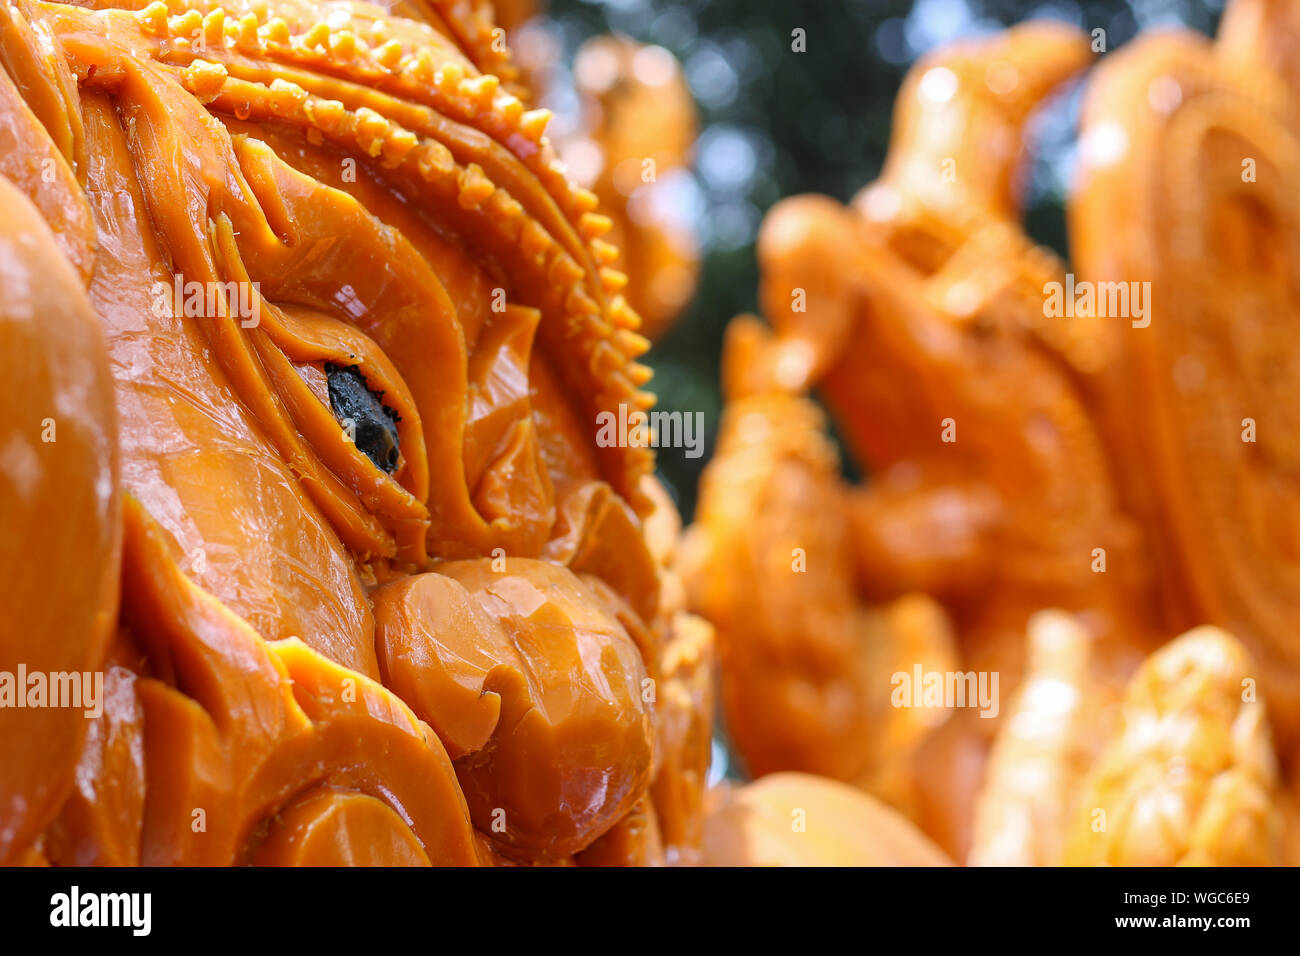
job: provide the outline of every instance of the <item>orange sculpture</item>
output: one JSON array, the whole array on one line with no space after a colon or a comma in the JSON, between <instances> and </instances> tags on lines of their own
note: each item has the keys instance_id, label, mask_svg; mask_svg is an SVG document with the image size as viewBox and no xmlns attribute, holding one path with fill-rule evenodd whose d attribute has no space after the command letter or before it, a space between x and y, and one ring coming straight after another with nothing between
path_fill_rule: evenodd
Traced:
<instances>
[{"instance_id":1,"label":"orange sculpture","mask_svg":"<svg viewBox=\"0 0 1300 956\"><path fill-rule=\"evenodd\" d=\"M72 778L87 730L86 708L26 707L27 686L14 687L19 664L37 674L77 674L78 689L99 668L114 629L121 541L121 499L118 490L117 420L113 410L110 370L100 329L83 290L90 266L85 229L89 213L73 186L57 179L32 199L5 175L0 175L0 257L6 279L0 310L0 342L10 355L23 357L4 386L13 410L2 425L4 466L0 474L7 528L0 536L0 561L18 598L0 632L0 665L9 681L0 685L0 807L5 807L0 835L0 861L17 860L52 820ZM0 138L24 135L37 124L30 111L6 116ZM16 154L5 146L0 163L12 167ZM11 103L17 98L11 82L0 85ZM49 568L67 564L65 573L50 575ZM41 211L53 217L53 230Z\"/></svg>"},{"instance_id":2,"label":"orange sculpture","mask_svg":"<svg viewBox=\"0 0 1300 956\"><path fill-rule=\"evenodd\" d=\"M786 199L770 212L760 235L761 303L771 330L747 316L733 320L722 365L729 406L717 457L706 474L684 566L695 606L718 624L725 722L754 771L813 770L864 785L906 811L956 859L1049 863L1065 857L1058 796L1079 781L1107 740L1100 718L1144 656L1180 632L1208 621L1239 636L1259 665L1245 674L1268 694L1282 762L1295 773L1296 656L1288 603L1294 596L1296 487L1288 459L1297 375L1279 317L1296 315L1295 215L1283 194L1294 173L1295 96L1283 47L1294 24L1281 5L1245 2L1232 6L1215 47L1185 36L1150 38L1107 60L1092 79L1081 142L1083 183L1071 206L1074 267L1032 244L1018 223L1024 123L1034 105L1090 59L1087 38L1069 28L1036 23L946 49L916 64L899 96L885 171L846 208L821 196ZM969 706L917 730L908 761L910 787L886 788L869 771L880 759L871 741L887 724L865 717L886 694L892 670L861 662L890 655L897 638L856 624L906 593L935 597L952 620L962 672L1000 676L1003 694L1015 690L1026 670L1024 635L1035 613L1050 607L1072 612L1070 651L1033 641L1029 683L1009 714L985 721ZM1015 714L1031 712L1035 684L1060 671L1089 692L1088 711L1065 710L1049 736L1016 741ZM806 392L816 387L868 480L858 489L844 487ZM1250 855L1195 839L1168 860L1199 846L1202 860L1272 860L1269 839ZM1285 803L1268 778L1225 799L1237 810L1257 797ZM816 719L755 721L775 698ZM1023 765L1048 779L1028 795L1011 785ZM916 649L902 668L940 669L933 651ZM1124 836L1112 849L1070 859L1128 859ZM758 566L768 570L758 598L741 587ZM1146 787L1130 765L1109 788ZM805 549L806 569L790 565L790 548ZM760 499L742 497L746 481L766 488ZM746 419L758 438L734 440ZM1002 735L987 768L988 748L997 728ZM798 616L763 612L787 604Z\"/></svg>"},{"instance_id":3,"label":"orange sculpture","mask_svg":"<svg viewBox=\"0 0 1300 956\"><path fill-rule=\"evenodd\" d=\"M717 627L720 639L721 691L729 735L755 776L788 768L867 784L873 782L907 804L908 763L920 739L947 715L941 712L891 708L889 674L918 661L928 669L951 670L957 659L946 620L932 600L917 595L878 611L861 605L856 589L850 530L841 519L848 494L839 477L837 457L821 430L825 421L816 406L802 398L773 391L734 399L727 407L715 456L700 487L699 512L703 522L691 531L678 562L693 606ZM728 345L730 351L748 325L733 326Z\"/></svg>"},{"instance_id":4,"label":"orange sculpture","mask_svg":"<svg viewBox=\"0 0 1300 956\"><path fill-rule=\"evenodd\" d=\"M1107 746L1090 773L1066 847L1065 860L1069 864L1164 865L1277 865L1280 861L1282 822L1278 806L1278 774L1266 707L1255 691L1257 666L1238 642L1218 629L1206 627L1189 632L1152 655L1135 676L1128 689L1120 733Z\"/></svg>"},{"instance_id":5,"label":"orange sculpture","mask_svg":"<svg viewBox=\"0 0 1300 956\"><path fill-rule=\"evenodd\" d=\"M722 375L729 405L687 536L644 448L597 441L597 416L651 407L633 297L663 324L693 284L694 254L634 225L635 175L648 158L659 175L688 159L694 116L682 81L655 52L620 40L595 40L579 78L607 152L595 193L571 184L487 4L447 0L307 3L303 0L15 0L0 12L0 338L12 359L0 436L0 572L19 595L0 632L0 864L108 865L1261 864L1300 860L1300 663L1290 631L1297 585L1294 362L1283 322L1297 314L1297 231L1286 188L1299 170L1293 9L1267 0L1237 0L1214 46L1181 35L1145 39L1092 77L1072 219L1075 267L1032 245L1018 224L1023 128L1031 108L1091 58L1082 34L1038 23L947 49L917 65L902 92L884 174L846 207L818 196L788 199L769 215L759 242L765 324L745 315L729 328ZM707 790L716 677L727 730L756 782ZM868 481L849 486L812 390L820 392ZM633 248L633 281L617 269L611 230Z\"/></svg>"},{"instance_id":6,"label":"orange sculpture","mask_svg":"<svg viewBox=\"0 0 1300 956\"><path fill-rule=\"evenodd\" d=\"M6 283L2 333L29 376L9 378L6 462L19 521L0 558L29 601L0 636L0 670L102 672L102 713L0 710L4 773L0 860L63 863L658 863L698 858L709 747L711 630L682 610L681 588L667 569L677 533L645 448L597 446L592 422L599 411L649 407L644 349L594 194L570 186L543 135L546 118L509 91L515 78L481 9L439 0L386 11L365 4L280 2L102 3L99 9L22 0L0 13L0 190L6 198L0 252Z\"/></svg>"},{"instance_id":7,"label":"orange sculpture","mask_svg":"<svg viewBox=\"0 0 1300 956\"><path fill-rule=\"evenodd\" d=\"M719 791L715 796L715 805L706 820L704 857L707 866L951 866L951 861L901 815L858 790L826 778L794 773L777 773L732 791Z\"/></svg>"},{"instance_id":8,"label":"orange sculpture","mask_svg":"<svg viewBox=\"0 0 1300 956\"><path fill-rule=\"evenodd\" d=\"M574 82L582 101L582 120L576 133L561 147L566 155L581 159L588 170L599 163L590 185L614 220L610 238L622 251L629 282L624 294L641 317L643 333L653 341L662 336L689 304L699 281L700 254L694 228L671 183L693 163L697 127L696 108L679 62L663 47L640 44L620 37L597 36L580 47L574 63Z\"/></svg>"},{"instance_id":9,"label":"orange sculpture","mask_svg":"<svg viewBox=\"0 0 1300 956\"><path fill-rule=\"evenodd\" d=\"M1063 863L1066 840L1085 780L1107 741L1115 735L1119 718L1120 694L1096 672L1096 639L1071 615L1058 611L1043 611L1031 618L1028 629L1029 669L1008 707L1008 713L991 749L974 815L969 864L983 866L1054 866Z\"/></svg>"},{"instance_id":10,"label":"orange sculpture","mask_svg":"<svg viewBox=\"0 0 1300 956\"><path fill-rule=\"evenodd\" d=\"M1011 175L1021 154L1021 127L1034 103L1088 61L1088 45L1082 35L1056 25L1030 24L998 37L947 50L916 65L900 96L891 151L882 177L847 209L817 196L785 200L770 213L760 234L761 300L774 333L743 319L728 339L723 381L730 393L798 393L818 385L849 446L874 476L864 488L842 492L843 504L824 515L841 543L832 553L805 523L790 528L790 542L807 548L809 575L840 578L842 621L912 590L941 599L953 620L965 669L1002 674L1006 690L1016 683L1028 617L1053 604L1091 613L1096 627L1114 635L1114 668L1122 675L1139 660L1146 631L1132 554L1139 546L1111 491L1104 451L1073 377L1070 357L1089 354L1086 328L1056 337L1042 320L1042 282L1063 269L1020 234ZM950 853L964 857L983 750L996 720L969 720L964 712L917 754L919 793L911 801L920 820ZM702 598L698 606L719 626L723 662L740 655L769 668L764 642ZM867 759L867 733L825 739L844 767ZM716 539L733 533L705 490L697 516L701 536ZM844 709L865 704L810 693L808 706ZM731 574L721 561L690 569L690 581ZM868 674L873 697L887 701L890 672ZM807 428L793 413L768 424L772 434ZM1115 570L1103 576L1092 572L1095 548L1103 548ZM755 770L810 769L805 763L761 764ZM828 763L816 769L850 780L859 776ZM725 699L729 728L740 705ZM771 588L800 589L798 575ZM918 654L900 669L929 664ZM724 445L712 471L726 468ZM748 535L753 527L746 515L738 533ZM798 508L793 494L776 507ZM822 494L806 507L824 507Z\"/></svg>"},{"instance_id":11,"label":"orange sculpture","mask_svg":"<svg viewBox=\"0 0 1300 956\"><path fill-rule=\"evenodd\" d=\"M701 252L683 185L693 159L698 124L695 104L682 68L673 55L663 47L639 43L622 36L598 35L584 42L574 57L571 92L577 106L561 113L554 145L576 182L593 189L613 223L608 240L621 249L628 281L623 293L642 319L642 333L653 341L662 336L688 306L698 284ZM559 43L542 20L530 21L533 4L512 4L508 11L512 41L517 47L517 63L535 89L553 93L566 82L555 77Z\"/></svg>"},{"instance_id":12,"label":"orange sculpture","mask_svg":"<svg viewBox=\"0 0 1300 956\"><path fill-rule=\"evenodd\" d=\"M1105 326L1109 359L1094 383L1097 411L1125 508L1141 521L1150 545L1161 609L1175 630L1211 621L1243 639L1260 667L1282 755L1293 772L1300 772L1300 658L1294 628L1300 595L1300 472L1296 449L1300 361L1294 342L1295 317L1300 314L1300 226L1292 194L1300 166L1300 81L1291 52L1300 27L1293 4L1237 0L1226 9L1217 42L1186 32L1144 38L1107 60L1091 82L1082 120L1079 185L1070 209L1072 245L1080 273L1099 282L1149 281L1150 324L1138 329L1120 321Z\"/></svg>"},{"instance_id":13,"label":"orange sculpture","mask_svg":"<svg viewBox=\"0 0 1300 956\"><path fill-rule=\"evenodd\" d=\"M974 865L1276 865L1283 860L1283 800L1265 700L1258 692L1259 670L1239 641L1217 628L1202 627L1181 636L1148 657L1123 692L1098 680L1091 664L1097 641L1066 614L1048 611L1031 622L1034 667L1019 691L993 748L975 816L975 833L969 862Z\"/></svg>"}]
</instances>

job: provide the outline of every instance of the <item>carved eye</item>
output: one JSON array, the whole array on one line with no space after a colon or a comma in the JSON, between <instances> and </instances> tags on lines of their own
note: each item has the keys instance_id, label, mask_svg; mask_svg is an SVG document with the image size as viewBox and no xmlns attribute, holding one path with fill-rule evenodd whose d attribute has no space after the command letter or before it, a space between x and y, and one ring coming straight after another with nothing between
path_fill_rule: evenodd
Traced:
<instances>
[{"instance_id":1,"label":"carved eye","mask_svg":"<svg viewBox=\"0 0 1300 956\"><path fill-rule=\"evenodd\" d=\"M384 472L391 474L396 470L399 460L399 437L396 425L401 419L397 412L382 402L383 393L372 390L356 365L344 366L327 362L325 366L330 404L337 419L346 427L351 427L356 447Z\"/></svg>"}]
</instances>

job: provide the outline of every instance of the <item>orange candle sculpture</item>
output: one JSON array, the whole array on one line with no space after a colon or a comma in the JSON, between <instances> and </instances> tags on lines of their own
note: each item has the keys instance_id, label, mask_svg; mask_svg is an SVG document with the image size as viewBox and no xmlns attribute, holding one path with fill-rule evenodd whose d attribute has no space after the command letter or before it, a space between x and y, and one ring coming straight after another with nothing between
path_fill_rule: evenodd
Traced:
<instances>
[{"instance_id":1,"label":"orange candle sculpture","mask_svg":"<svg viewBox=\"0 0 1300 956\"><path fill-rule=\"evenodd\" d=\"M492 25L475 6L437 0L385 10L363 4L282 2L102 3L99 9L23 0L0 11L0 266L6 281L0 332L19 373L6 379L6 500L14 505L0 564L22 599L0 635L0 671L100 672L102 712L0 709L0 862L182 864L683 863L699 856L710 732L710 629L681 610L680 586L666 569L677 534L645 449L596 445L595 415L649 407L641 339L594 194L570 186L543 135L546 117L517 98Z\"/></svg>"},{"instance_id":2,"label":"orange candle sculpture","mask_svg":"<svg viewBox=\"0 0 1300 956\"><path fill-rule=\"evenodd\" d=\"M1300 490L1292 463L1300 372L1286 323L1300 312L1299 228L1290 190L1300 173L1293 44L1298 23L1290 5L1240 0L1229 8L1217 43L1181 33L1140 38L1090 76L1080 144L1080 184L1070 203L1073 267L1030 242L1019 222L1025 119L1046 94L1090 62L1090 38L1069 28L1038 22L939 51L914 66L898 98L891 149L881 177L846 206L816 195L786 199L769 213L760 236L761 302L770 326L740 316L729 329L723 375L729 403L717 457L707 471L683 566L693 605L718 624L725 723L753 771L810 770L860 784L908 811L953 857L981 862L1270 862L1277 857L1270 808L1292 804L1257 750L1279 755L1284 780L1300 776L1300 657L1294 635ZM1143 658L1179 633L1206 623L1226 629L1160 649L1141 673L1173 666L1218 668L1220 663L1267 696L1272 734L1259 733L1243 774L1224 777L1244 755L1215 745L1229 711L1186 726L1208 738L1188 747L1215 755L1181 790L1187 826L1157 846L1112 826L1108 840L1068 842L1060 797L1094 773L1095 804L1154 806L1165 782L1142 768L1172 755L1144 749L1102 721ZM909 788L887 787L879 744L887 725L872 709L889 696L892 668L862 662L898 659L899 636L863 623L914 591L939 601L953 625L962 671L998 677L1005 695L1030 678L1011 710L987 721L968 705L917 728L907 756ZM808 393L816 388L869 480L856 489L844 485ZM933 640L912 650L899 671L941 669ZM1227 691L1208 677L1179 693L1210 708ZM1077 698L1045 713L1034 688L1060 685ZM1071 613L1053 625L1034 617L1049 607ZM759 597L741 583L765 571ZM1262 728L1264 705L1243 710Z\"/></svg>"}]
</instances>

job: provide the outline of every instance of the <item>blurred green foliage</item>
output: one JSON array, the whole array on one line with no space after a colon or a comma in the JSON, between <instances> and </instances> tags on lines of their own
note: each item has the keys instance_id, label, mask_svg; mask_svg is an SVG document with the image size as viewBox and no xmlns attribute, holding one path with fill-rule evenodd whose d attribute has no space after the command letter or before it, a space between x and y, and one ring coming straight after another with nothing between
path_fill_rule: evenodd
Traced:
<instances>
[{"instance_id":1,"label":"blurred green foliage","mask_svg":"<svg viewBox=\"0 0 1300 956\"><path fill-rule=\"evenodd\" d=\"M756 310L757 271L752 240L763 213L781 197L819 191L845 202L879 173L888 146L894 98L909 65L931 48L959 37L988 32L1034 17L1054 17L1089 30L1104 29L1108 53L1128 42L1139 29L1181 24L1212 34L1221 13L1222 0L1054 0L1038 3L1013 0L684 0L553 0L547 10L570 63L580 43L594 34L614 32L666 47L682 61L700 110L701 134L696 161L695 217L706 241L702 280L693 304L647 358L657 372L652 387L666 410L703 411L709 438L704 458L688 459L679 448L659 450L660 470L688 521L693 511L696 485L711 448L721 409L718 368L724 325L737 313ZM1064 200L1073 154L1073 131L1079 98L1075 87L1044 108L1037 161L1027 173L1026 226L1034 238L1066 254ZM792 30L803 29L807 51L792 50Z\"/></svg>"}]
</instances>

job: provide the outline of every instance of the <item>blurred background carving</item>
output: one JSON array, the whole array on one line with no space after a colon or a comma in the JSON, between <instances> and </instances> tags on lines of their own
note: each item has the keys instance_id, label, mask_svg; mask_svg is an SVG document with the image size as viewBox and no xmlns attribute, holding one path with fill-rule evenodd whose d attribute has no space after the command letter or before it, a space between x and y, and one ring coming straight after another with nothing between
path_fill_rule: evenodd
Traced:
<instances>
[{"instance_id":1,"label":"blurred background carving","mask_svg":"<svg viewBox=\"0 0 1300 956\"><path fill-rule=\"evenodd\" d=\"M668 451L659 455L659 468L688 519L693 512L697 481L716 439L722 401L718 374L724 327L733 315L758 309L757 235L763 215L782 197L816 191L846 202L880 174L890 140L894 102L907 70L921 56L953 40L984 35L1030 19L1050 19L1105 33L1106 50L1121 48L1141 30L1180 25L1213 35L1225 5L1219 0L840 0L830 2L707 0L495 0L499 20L509 26L516 59L531 64L558 50L560 60L547 70L540 103L558 114L547 132L563 140L581 127L582 100L575 78L577 51L594 38L610 33L664 48L680 62L698 114L699 132L692 160L678 175L660 181L656 209L672 210L684 233L696 235L700 254L699 284L694 297L648 356L662 408L703 411L711 432L705 456L694 460ZM1049 106L1030 118L1029 131L1037 143L1030 166L1025 170L1024 221L1028 235L1064 256L1066 249L1065 192L1074 167L1081 86L1077 81L1059 89ZM791 32L805 30L806 53L791 56Z\"/></svg>"}]
</instances>

